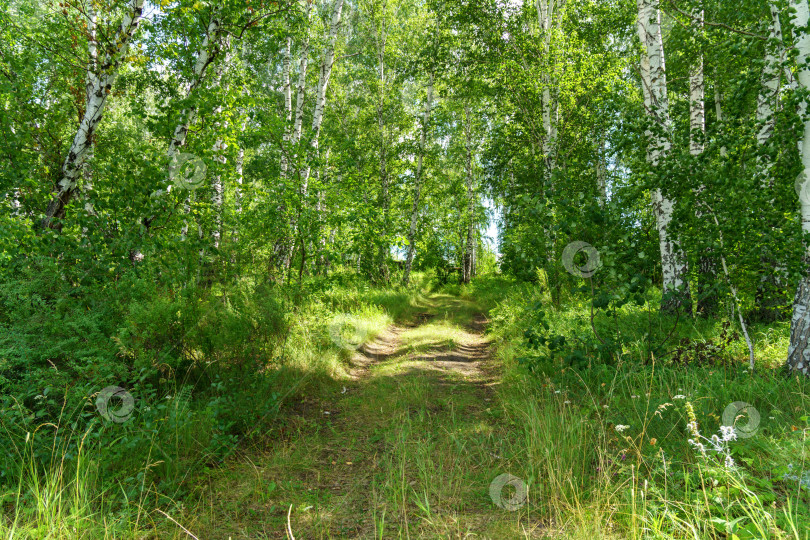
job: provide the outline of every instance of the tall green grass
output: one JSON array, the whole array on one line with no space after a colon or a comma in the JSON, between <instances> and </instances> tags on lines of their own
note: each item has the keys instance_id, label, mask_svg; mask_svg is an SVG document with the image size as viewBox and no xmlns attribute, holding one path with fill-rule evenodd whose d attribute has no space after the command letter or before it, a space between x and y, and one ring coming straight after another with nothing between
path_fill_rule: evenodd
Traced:
<instances>
[{"instance_id":1,"label":"tall green grass","mask_svg":"<svg viewBox=\"0 0 810 540\"><path fill-rule=\"evenodd\" d=\"M201 488L201 477L261 443L284 410L305 396L326 391L348 372L351 350L334 343L329 323L342 314L362 322L363 336L368 341L398 318L416 310L417 298L427 282L418 274L410 288L374 289L352 275L337 274L330 278L313 278L301 284L270 288L247 277L228 288L221 285L180 296L159 294L131 305L112 336L120 356L99 361L121 364L120 378L74 373L75 382L62 388L51 386L25 388L7 382L0 400L0 441L4 445L3 474L0 478L0 538L130 538L149 534L184 536L168 517L182 512L183 502ZM124 386L135 398L136 408L131 419L119 424L102 419L95 409L95 397L102 387L117 384Z\"/></svg>"},{"instance_id":2,"label":"tall green grass","mask_svg":"<svg viewBox=\"0 0 810 540\"><path fill-rule=\"evenodd\" d=\"M666 355L647 361L643 342L628 340L615 365L592 364L575 369L560 362L532 374L516 360L533 353L522 339L536 302L542 303L553 333L572 335L590 330L587 300L572 299L557 311L552 308L540 287L497 279L480 281L461 293L486 299L492 306L490 331L503 364L505 385L499 390L504 410L524 436L511 452L519 458L520 472L532 486L532 499L543 521L566 537L673 538L810 538L810 383L779 369L787 329L783 322L754 330L759 364L753 374L746 367L747 349L739 340L723 351L719 362L705 365L672 365ZM711 452L705 459L690 442L689 410L693 410L698 427L707 438L718 432L726 406L736 401L752 404L762 417L754 436L727 442L733 466ZM611 325L627 335L672 327L672 320L640 307L623 309L614 321L602 321L602 330ZM687 320L678 325L671 338L677 344L681 339L716 341L722 329L722 320Z\"/></svg>"}]
</instances>

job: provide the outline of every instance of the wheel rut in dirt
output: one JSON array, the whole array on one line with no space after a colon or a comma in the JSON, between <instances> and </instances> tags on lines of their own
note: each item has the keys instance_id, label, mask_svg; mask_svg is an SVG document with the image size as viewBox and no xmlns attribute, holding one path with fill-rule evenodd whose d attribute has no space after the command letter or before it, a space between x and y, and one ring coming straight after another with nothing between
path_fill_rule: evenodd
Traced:
<instances>
[{"instance_id":1,"label":"wheel rut in dirt","mask_svg":"<svg viewBox=\"0 0 810 540\"><path fill-rule=\"evenodd\" d=\"M369 342L360 347L351 358L350 378L356 380L369 375L371 367L393 359L406 359L424 363L423 369L433 369L459 375L471 382L483 384L492 382L491 368L487 365L491 355L490 345L484 334L488 320L483 314L476 314L464 330L463 340L450 347L440 343L436 343L426 348L417 348L411 351L403 350L403 337L410 331L418 329L429 323L436 318L435 314L426 312L417 314L412 322L401 325L392 325Z\"/></svg>"}]
</instances>

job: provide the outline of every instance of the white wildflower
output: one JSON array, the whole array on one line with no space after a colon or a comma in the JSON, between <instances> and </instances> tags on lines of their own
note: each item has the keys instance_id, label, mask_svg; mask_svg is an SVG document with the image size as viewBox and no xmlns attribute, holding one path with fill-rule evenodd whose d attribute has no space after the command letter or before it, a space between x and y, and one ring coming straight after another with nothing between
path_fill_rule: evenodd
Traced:
<instances>
[{"instance_id":1,"label":"white wildflower","mask_svg":"<svg viewBox=\"0 0 810 540\"><path fill-rule=\"evenodd\" d=\"M722 437L721 438L724 443L729 441L736 440L736 434L734 426L720 426L720 429Z\"/></svg>"},{"instance_id":2,"label":"white wildflower","mask_svg":"<svg viewBox=\"0 0 810 540\"><path fill-rule=\"evenodd\" d=\"M680 394L673 396L673 399L677 400L681 399L685 399L686 396Z\"/></svg>"},{"instance_id":3,"label":"white wildflower","mask_svg":"<svg viewBox=\"0 0 810 540\"><path fill-rule=\"evenodd\" d=\"M719 453L723 451L722 441L720 439L717 435L712 435L711 440L712 446L714 451Z\"/></svg>"},{"instance_id":4,"label":"white wildflower","mask_svg":"<svg viewBox=\"0 0 810 540\"><path fill-rule=\"evenodd\" d=\"M628 429L629 429L630 426L628 425L616 425L614 429L618 432L620 433Z\"/></svg>"},{"instance_id":5,"label":"white wildflower","mask_svg":"<svg viewBox=\"0 0 810 540\"><path fill-rule=\"evenodd\" d=\"M702 443L698 441L693 439L689 439L688 442L701 452L700 453L704 456L706 455L706 451L705 447Z\"/></svg>"}]
</instances>

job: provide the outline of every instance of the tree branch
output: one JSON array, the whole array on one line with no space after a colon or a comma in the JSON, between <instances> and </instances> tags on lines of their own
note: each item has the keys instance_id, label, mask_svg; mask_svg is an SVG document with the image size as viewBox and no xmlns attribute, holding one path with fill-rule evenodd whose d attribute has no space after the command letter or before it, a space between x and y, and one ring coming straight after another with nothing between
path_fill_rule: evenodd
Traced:
<instances>
[{"instance_id":1,"label":"tree branch","mask_svg":"<svg viewBox=\"0 0 810 540\"><path fill-rule=\"evenodd\" d=\"M684 16L694 21L710 26L722 28L735 33L759 39L765 41L769 38L760 35L741 30L739 30L725 24L708 21L704 19L696 17L693 15L685 12L675 5L674 0L666 0L675 11Z\"/></svg>"}]
</instances>

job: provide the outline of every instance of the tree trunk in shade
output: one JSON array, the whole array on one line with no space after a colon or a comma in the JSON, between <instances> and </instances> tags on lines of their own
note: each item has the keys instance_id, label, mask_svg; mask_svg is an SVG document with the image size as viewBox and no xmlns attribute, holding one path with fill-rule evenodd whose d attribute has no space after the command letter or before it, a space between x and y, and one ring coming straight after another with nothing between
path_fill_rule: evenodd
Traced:
<instances>
[{"instance_id":1,"label":"tree trunk in shade","mask_svg":"<svg viewBox=\"0 0 810 540\"><path fill-rule=\"evenodd\" d=\"M798 285L793 304L790 339L786 364L789 369L800 372L806 375L810 374L810 273L808 273L808 262L810 262L810 253L805 245L805 274ZM803 171L798 180L802 229L804 234L810 233L810 119L806 119L801 141ZM807 63L810 58L810 36L806 31L801 33L796 41L798 72L798 82L806 88L810 90L810 68ZM810 7L806 0L792 0L791 4L795 10L795 16L793 22L794 29L805 29L810 19Z\"/></svg>"},{"instance_id":2,"label":"tree trunk in shade","mask_svg":"<svg viewBox=\"0 0 810 540\"><path fill-rule=\"evenodd\" d=\"M408 239L408 246L403 277L403 284L408 285L414 257L415 253L415 243L418 226L419 207L422 183L423 161L425 151L428 128L432 106L433 96L434 74L431 73L427 89L427 96L423 118L419 152L417 159L417 168L414 180L414 195L407 241Z\"/></svg>"}]
</instances>

